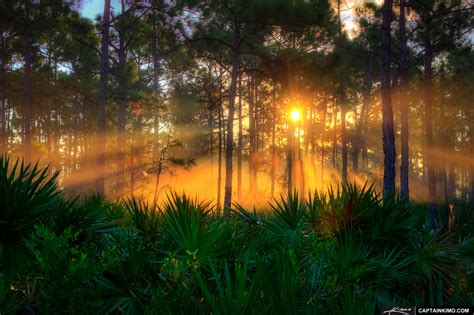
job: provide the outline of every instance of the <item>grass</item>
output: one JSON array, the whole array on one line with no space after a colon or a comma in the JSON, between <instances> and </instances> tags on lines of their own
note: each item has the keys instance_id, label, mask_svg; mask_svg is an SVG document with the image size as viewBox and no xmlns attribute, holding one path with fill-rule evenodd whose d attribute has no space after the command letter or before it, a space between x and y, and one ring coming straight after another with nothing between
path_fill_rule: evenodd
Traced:
<instances>
[{"instance_id":1,"label":"grass","mask_svg":"<svg viewBox=\"0 0 474 315\"><path fill-rule=\"evenodd\" d=\"M447 215L440 231L427 230L426 205L403 206L396 198L383 201L372 186L358 187L353 184L303 196L293 193L278 198L269 204L269 211L261 213L234 204L229 217L218 216L210 203L192 199L182 194L171 194L163 204L149 204L133 198L115 204L97 196L80 199L68 200L55 182L55 175L48 177L48 171L2 157L0 163L0 198L3 202L0 212L1 235L0 286L0 313L46 313L161 314L166 313L207 314L263 314L267 313L304 314L374 314L388 306L425 305L473 305L474 240L472 236L473 210L466 204L456 204L454 210L461 222L455 222Z\"/></svg>"}]
</instances>

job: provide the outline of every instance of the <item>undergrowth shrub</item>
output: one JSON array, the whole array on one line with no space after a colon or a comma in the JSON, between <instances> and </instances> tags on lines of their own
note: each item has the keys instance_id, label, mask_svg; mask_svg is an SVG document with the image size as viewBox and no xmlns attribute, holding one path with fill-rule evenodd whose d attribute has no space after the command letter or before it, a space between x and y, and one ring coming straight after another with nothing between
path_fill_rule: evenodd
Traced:
<instances>
[{"instance_id":1,"label":"undergrowth shrub","mask_svg":"<svg viewBox=\"0 0 474 315\"><path fill-rule=\"evenodd\" d=\"M182 194L171 193L163 204L150 204L133 197L121 202L110 202L100 196L72 199L65 198L55 182L56 176L48 177L48 170L1 158L0 190L2 197L0 240L0 312L5 314L19 311L28 313L175 314L243 314L301 313L308 314L378 314L382 307L400 305L473 305L474 242L468 205L452 204L454 211L441 218L441 229L430 231L426 219L426 204L403 205L396 197L382 199L373 186L352 184L330 188L324 192L314 192L304 196L294 192L279 197L268 204L269 211L250 210L235 203L229 216L218 216L210 202L202 202Z\"/></svg>"},{"instance_id":2,"label":"undergrowth shrub","mask_svg":"<svg viewBox=\"0 0 474 315\"><path fill-rule=\"evenodd\" d=\"M56 179L59 173L50 174L49 167L40 168L38 164L26 164L18 159L12 163L9 157L1 155L0 160L0 267L8 279L26 268L25 264L28 259L23 240L34 231L34 226L47 220L51 214L63 208L64 204Z\"/></svg>"}]
</instances>

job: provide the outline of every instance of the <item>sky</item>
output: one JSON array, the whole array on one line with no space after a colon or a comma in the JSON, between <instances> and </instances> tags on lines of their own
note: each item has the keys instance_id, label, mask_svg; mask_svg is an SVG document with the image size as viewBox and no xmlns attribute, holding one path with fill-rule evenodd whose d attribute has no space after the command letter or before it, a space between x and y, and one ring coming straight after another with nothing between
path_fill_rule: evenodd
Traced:
<instances>
[{"instance_id":1,"label":"sky","mask_svg":"<svg viewBox=\"0 0 474 315\"><path fill-rule=\"evenodd\" d=\"M83 16L90 19L94 19L95 18L97 14L102 14L104 7L104 0L85 0L82 5L80 12ZM111 6L114 8L118 8L119 4L119 0L111 0Z\"/></svg>"},{"instance_id":2,"label":"sky","mask_svg":"<svg viewBox=\"0 0 474 315\"><path fill-rule=\"evenodd\" d=\"M81 15L90 19L94 19L96 15L103 11L103 0L87 0L85 1L84 1L80 10Z\"/></svg>"}]
</instances>

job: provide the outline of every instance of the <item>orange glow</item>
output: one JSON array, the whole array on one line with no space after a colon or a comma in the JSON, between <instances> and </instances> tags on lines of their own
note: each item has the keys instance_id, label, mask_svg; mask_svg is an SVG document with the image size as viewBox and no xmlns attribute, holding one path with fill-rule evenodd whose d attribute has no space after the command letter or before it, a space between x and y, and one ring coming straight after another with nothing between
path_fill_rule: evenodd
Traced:
<instances>
[{"instance_id":1,"label":"orange glow","mask_svg":"<svg viewBox=\"0 0 474 315\"><path fill-rule=\"evenodd\" d=\"M293 110L292 108L291 114L291 118L293 122L297 122L301 120L301 112L298 108L294 108Z\"/></svg>"}]
</instances>

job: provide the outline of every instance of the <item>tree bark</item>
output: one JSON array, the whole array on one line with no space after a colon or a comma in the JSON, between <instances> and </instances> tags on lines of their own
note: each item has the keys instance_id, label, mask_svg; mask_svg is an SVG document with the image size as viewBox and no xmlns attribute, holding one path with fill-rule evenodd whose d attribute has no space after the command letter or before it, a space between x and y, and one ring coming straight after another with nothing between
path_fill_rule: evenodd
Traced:
<instances>
[{"instance_id":1,"label":"tree bark","mask_svg":"<svg viewBox=\"0 0 474 315\"><path fill-rule=\"evenodd\" d=\"M287 158L287 162L288 184L288 193L292 193L293 191L293 172L294 150L294 134L295 132L294 128L294 124L289 123L288 126L288 137Z\"/></svg>"},{"instance_id":2,"label":"tree bark","mask_svg":"<svg viewBox=\"0 0 474 315\"><path fill-rule=\"evenodd\" d=\"M353 151L353 171L356 175L360 172L359 167L359 154L362 150L362 160L364 160L364 147L365 149L365 155L367 147L366 144L367 138L366 140L367 134L362 132L368 123L368 114L373 78L373 63L374 55L371 48L369 48L369 57L367 71L367 78L365 84L363 99L363 103L359 117L359 122L357 126L355 141ZM366 171L364 167L364 172Z\"/></svg>"},{"instance_id":3,"label":"tree bark","mask_svg":"<svg viewBox=\"0 0 474 315\"><path fill-rule=\"evenodd\" d=\"M391 32L392 10L392 0L384 0L382 32L382 57L381 80L382 115L383 142L384 160L383 193L384 199L395 193L395 141L393 121L393 114L391 100L391 78L390 74L391 56Z\"/></svg>"},{"instance_id":4,"label":"tree bark","mask_svg":"<svg viewBox=\"0 0 474 315\"><path fill-rule=\"evenodd\" d=\"M133 160L132 167L135 184L137 183L140 184L140 180L144 164L145 148L145 141L143 133L143 117L141 113L139 113L136 118L136 121L134 129L134 136L136 140L135 151L134 149L135 156ZM132 193L134 192L135 188L133 188Z\"/></svg>"},{"instance_id":5,"label":"tree bark","mask_svg":"<svg viewBox=\"0 0 474 315\"><path fill-rule=\"evenodd\" d=\"M54 165L56 169L56 171L60 171L60 161L61 159L60 146L62 131L60 127L60 115L58 110L56 110L54 114L54 136L53 143L54 147L52 156L55 157L54 160Z\"/></svg>"},{"instance_id":6,"label":"tree bark","mask_svg":"<svg viewBox=\"0 0 474 315\"><path fill-rule=\"evenodd\" d=\"M108 64L109 29L110 25L110 0L104 0L104 13L102 27L101 55L100 74L98 105L98 129L97 152L97 171L96 190L98 194L104 194L105 190L105 162L106 130L106 111L105 107L107 94L107 85L109 69Z\"/></svg>"},{"instance_id":7,"label":"tree bark","mask_svg":"<svg viewBox=\"0 0 474 315\"><path fill-rule=\"evenodd\" d=\"M449 202L453 201L456 197L456 185L455 162L450 159L448 162L448 166L447 167L448 171L447 186L448 202ZM455 146L450 143L450 151L447 152L455 152L454 147Z\"/></svg>"},{"instance_id":8,"label":"tree bark","mask_svg":"<svg viewBox=\"0 0 474 315\"><path fill-rule=\"evenodd\" d=\"M346 109L344 104L340 104L341 110L341 138L342 150L341 155L342 153L342 170L341 174L342 178L342 183L343 185L347 185L347 173L348 153L347 146L346 125Z\"/></svg>"},{"instance_id":9,"label":"tree bark","mask_svg":"<svg viewBox=\"0 0 474 315\"><path fill-rule=\"evenodd\" d=\"M221 205L221 200L222 166L222 157L223 135L223 118L221 96L221 89L219 86L218 114L218 161L217 184L217 210L218 214L220 213Z\"/></svg>"},{"instance_id":10,"label":"tree bark","mask_svg":"<svg viewBox=\"0 0 474 315\"><path fill-rule=\"evenodd\" d=\"M346 127L345 88L343 78L339 78L340 84L338 95L339 104L341 112L341 144L342 148L341 152L342 156L342 168L341 172L342 182L343 185L347 185L347 169L348 153L347 146ZM338 38L338 44L342 50L342 39L343 41L342 32L341 7L340 9L341 1L339 0L337 2L338 26L339 33Z\"/></svg>"},{"instance_id":11,"label":"tree bark","mask_svg":"<svg viewBox=\"0 0 474 315\"><path fill-rule=\"evenodd\" d=\"M258 87L260 82L259 81L257 77L255 79L253 89L254 87L254 143L254 149L258 157L258 153L260 148L260 120L259 113L260 115L259 98ZM254 174L256 174L259 165L258 164L258 159L256 159L254 166ZM258 190L258 186L256 178L256 175L253 176L255 177L255 189Z\"/></svg>"},{"instance_id":12,"label":"tree bark","mask_svg":"<svg viewBox=\"0 0 474 315\"><path fill-rule=\"evenodd\" d=\"M301 147L300 138L300 133L301 135L300 128L298 128L297 132L298 136L297 140L297 146L299 170L299 174L301 186L301 192L303 196L305 193L305 181L304 164L303 151Z\"/></svg>"},{"instance_id":13,"label":"tree bark","mask_svg":"<svg viewBox=\"0 0 474 315\"><path fill-rule=\"evenodd\" d=\"M425 155L426 166L428 177L428 186L429 210L431 225L431 229L437 229L439 225L438 222L438 215L436 205L436 178L433 158L432 157L432 153L428 152L428 151L433 149L433 144L432 116L433 100L432 81L433 77L432 70L432 46L430 32L431 32L430 21L427 21L427 28L424 40L425 51L424 60L424 82L425 122L425 142L426 146Z\"/></svg>"},{"instance_id":14,"label":"tree bark","mask_svg":"<svg viewBox=\"0 0 474 315\"><path fill-rule=\"evenodd\" d=\"M27 162L31 162L31 144L32 140L31 129L31 104L32 100L31 89L32 88L31 83L32 57L32 33L31 26L27 24L24 31L24 48L23 53L24 65L23 88L23 130L24 134L23 153L24 158ZM27 10L26 14L29 15L29 11ZM27 16L27 21L29 18Z\"/></svg>"},{"instance_id":15,"label":"tree bark","mask_svg":"<svg viewBox=\"0 0 474 315\"><path fill-rule=\"evenodd\" d=\"M256 127L255 120L255 93L254 89L255 83L254 73L251 73L249 80L249 140L249 159L248 163L249 171L249 193L251 196L255 196L255 148L256 140L255 131Z\"/></svg>"},{"instance_id":16,"label":"tree bark","mask_svg":"<svg viewBox=\"0 0 474 315\"><path fill-rule=\"evenodd\" d=\"M232 200L232 191L233 169L232 162L233 164L233 129L234 121L235 103L237 82L239 73L240 55L239 51L240 47L240 39L239 28L236 27L233 46L232 59L231 81L229 91L229 98L228 119L227 123L226 146L226 174L225 181L224 204L224 211L226 216L230 213L230 209Z\"/></svg>"},{"instance_id":17,"label":"tree bark","mask_svg":"<svg viewBox=\"0 0 474 315\"><path fill-rule=\"evenodd\" d=\"M363 133L361 153L362 167L364 175L365 180L369 179L368 178L369 165L368 154L368 145L369 123L369 119L370 115L369 114L370 110L368 106L364 114L365 118L364 119ZM370 100L369 98L369 102L370 104Z\"/></svg>"},{"instance_id":18,"label":"tree bark","mask_svg":"<svg viewBox=\"0 0 474 315\"><path fill-rule=\"evenodd\" d=\"M211 176L211 182L213 182L214 178L214 135L213 137L214 129L214 117L212 100L211 100L208 108L209 114L209 131L210 151L210 156Z\"/></svg>"},{"instance_id":19,"label":"tree bark","mask_svg":"<svg viewBox=\"0 0 474 315\"><path fill-rule=\"evenodd\" d=\"M242 113L242 78L240 75L239 78L238 83L239 87L238 118L238 150L237 155L238 161L238 177L238 201L240 202L242 199L242 162L243 140L243 136Z\"/></svg>"},{"instance_id":20,"label":"tree bark","mask_svg":"<svg viewBox=\"0 0 474 315\"><path fill-rule=\"evenodd\" d=\"M332 168L335 169L337 168L337 132L336 134L337 127L336 129L337 123L337 105L334 97L333 110L333 127L332 152Z\"/></svg>"},{"instance_id":21,"label":"tree bark","mask_svg":"<svg viewBox=\"0 0 474 315\"><path fill-rule=\"evenodd\" d=\"M273 92L272 113L272 124L271 139L272 143L271 152L271 168L270 172L271 182L271 195L272 199L274 197L275 189L276 166L276 86L274 82L273 87Z\"/></svg>"},{"instance_id":22,"label":"tree bark","mask_svg":"<svg viewBox=\"0 0 474 315\"><path fill-rule=\"evenodd\" d=\"M469 128L470 134L470 143L471 157L474 156L474 119L474 115L472 109L471 110L471 115ZM474 165L471 160L470 167L470 183L471 187L470 196L470 203L474 205Z\"/></svg>"},{"instance_id":23,"label":"tree bark","mask_svg":"<svg viewBox=\"0 0 474 315\"><path fill-rule=\"evenodd\" d=\"M117 154L116 158L117 162L116 193L120 194L125 187L125 172L126 140L126 125L128 101L127 100L128 89L126 81L126 77L127 73L125 72L127 55L125 44L125 38L126 30L122 24L118 21L120 25L116 26L119 38L118 53L118 72L117 70L118 91L117 95L118 99L118 109L117 132ZM124 2L122 0L122 12L119 20L124 18L125 10ZM134 166L130 164L131 176L134 182L134 174L133 170Z\"/></svg>"},{"instance_id":24,"label":"tree bark","mask_svg":"<svg viewBox=\"0 0 474 315\"><path fill-rule=\"evenodd\" d=\"M324 182L324 172L325 152L325 132L326 124L327 106L327 102L323 100L322 105L323 103L322 116L321 139L321 169L320 173L321 181L321 189L323 188Z\"/></svg>"},{"instance_id":25,"label":"tree bark","mask_svg":"<svg viewBox=\"0 0 474 315\"><path fill-rule=\"evenodd\" d=\"M6 130L7 130L6 125L7 120L6 117L6 102L5 71L5 58L4 54L6 54L6 49L5 36L2 29L0 31L0 48L2 53L0 53L0 155L8 152L8 146Z\"/></svg>"},{"instance_id":26,"label":"tree bark","mask_svg":"<svg viewBox=\"0 0 474 315\"><path fill-rule=\"evenodd\" d=\"M408 90L408 76L407 72L408 68L407 55L407 44L405 24L406 24L405 12L406 8L405 0L400 0L400 10L399 25L400 33L399 37L400 45L400 58L399 63L400 85L400 109L401 131L401 154L400 177L400 195L401 199L405 204L409 204L409 132L408 111L409 107L407 94Z\"/></svg>"},{"instance_id":27,"label":"tree bark","mask_svg":"<svg viewBox=\"0 0 474 315\"><path fill-rule=\"evenodd\" d=\"M153 64L153 90L157 97L159 96L160 90L159 77L160 79L160 68L158 54L158 43L156 25L156 17L157 16L153 15L153 33L151 47L151 52ZM158 158L159 146L159 114L160 104L155 104L153 119L154 134L153 141L153 162L155 166Z\"/></svg>"},{"instance_id":28,"label":"tree bark","mask_svg":"<svg viewBox=\"0 0 474 315\"><path fill-rule=\"evenodd\" d=\"M448 180L448 174L447 167L448 169L447 156L449 148L448 143L448 135L449 131L446 127L441 127L440 130L441 135L440 136L442 143L441 161L440 170L440 174L441 186L440 190L443 192L444 202L448 203L450 199L449 195ZM443 104L444 102L442 98L440 106L440 125L442 125L444 120L444 106Z\"/></svg>"},{"instance_id":29,"label":"tree bark","mask_svg":"<svg viewBox=\"0 0 474 315\"><path fill-rule=\"evenodd\" d=\"M357 108L354 108L354 116L356 124L355 129L355 134L352 140L352 170L353 174L357 175L359 172L359 155L361 144L360 146L361 138L361 125L363 117L363 110L364 102L363 100L363 104L359 114L357 112Z\"/></svg>"}]
</instances>

